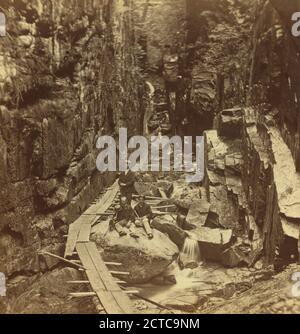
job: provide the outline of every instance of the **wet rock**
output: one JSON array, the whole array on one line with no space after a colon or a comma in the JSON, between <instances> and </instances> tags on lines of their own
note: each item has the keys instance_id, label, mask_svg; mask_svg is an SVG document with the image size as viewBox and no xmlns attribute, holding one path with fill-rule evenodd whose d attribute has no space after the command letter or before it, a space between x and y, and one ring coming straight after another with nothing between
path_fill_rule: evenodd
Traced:
<instances>
[{"instance_id":1,"label":"wet rock","mask_svg":"<svg viewBox=\"0 0 300 334\"><path fill-rule=\"evenodd\" d=\"M164 282L167 284L172 285L177 283L176 276L174 275L166 275L168 276L164 276Z\"/></svg>"},{"instance_id":2,"label":"wet rock","mask_svg":"<svg viewBox=\"0 0 300 334\"><path fill-rule=\"evenodd\" d=\"M134 230L140 237L139 239L135 239L129 236L120 237L116 231L109 231L109 222L104 222L93 228L92 233L91 240L95 241L97 245L102 252L103 258L108 261L112 261L119 262L123 264L122 270L130 272L130 275L127 280L132 283L142 283L147 282L153 278L163 273L176 257L179 251L177 246L164 234L155 229L153 231L154 238L150 241L141 227Z\"/></svg>"},{"instance_id":3,"label":"wet rock","mask_svg":"<svg viewBox=\"0 0 300 334\"><path fill-rule=\"evenodd\" d=\"M198 305L198 296L197 296L193 294L188 294L183 296L171 298L165 303L166 306L172 308L185 312L195 312Z\"/></svg>"},{"instance_id":4,"label":"wet rock","mask_svg":"<svg viewBox=\"0 0 300 334\"><path fill-rule=\"evenodd\" d=\"M191 232L190 233L195 241L196 239L199 243L200 251L201 255L204 259L213 261L222 262L222 255L225 249L229 247L233 241L233 230L216 229L218 228L213 229L206 227L199 227Z\"/></svg>"},{"instance_id":5,"label":"wet rock","mask_svg":"<svg viewBox=\"0 0 300 334\"><path fill-rule=\"evenodd\" d=\"M178 259L178 263L180 268L183 269L194 269L198 267L199 265L200 264L196 261L190 258L190 256L186 254L180 253L180 255Z\"/></svg>"},{"instance_id":6,"label":"wet rock","mask_svg":"<svg viewBox=\"0 0 300 334\"><path fill-rule=\"evenodd\" d=\"M165 216L160 216L153 219L152 223L152 227L163 233L167 234L172 242L173 242L181 249L187 236L187 232L180 228L172 216L164 215Z\"/></svg>"},{"instance_id":7,"label":"wet rock","mask_svg":"<svg viewBox=\"0 0 300 334\"><path fill-rule=\"evenodd\" d=\"M151 283L155 285L165 286L168 285L173 285L177 283L175 275L169 275L167 276L161 275L152 279L151 278Z\"/></svg>"}]
</instances>

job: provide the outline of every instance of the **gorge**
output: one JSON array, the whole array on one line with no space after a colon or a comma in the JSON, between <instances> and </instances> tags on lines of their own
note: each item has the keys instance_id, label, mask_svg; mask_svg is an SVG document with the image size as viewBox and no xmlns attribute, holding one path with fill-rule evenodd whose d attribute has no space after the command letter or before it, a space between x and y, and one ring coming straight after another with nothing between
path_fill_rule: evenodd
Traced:
<instances>
[{"instance_id":1,"label":"gorge","mask_svg":"<svg viewBox=\"0 0 300 334\"><path fill-rule=\"evenodd\" d=\"M204 179L200 182L187 184L184 172L175 173L164 171L137 173L136 195L147 195L152 207L162 207L163 215L157 215L153 221L154 238L152 243L141 231L139 241L109 233L107 219L93 226L91 236L106 261L120 261L130 273L126 280L140 289L142 296L168 307L163 310L137 298L133 302L137 312L240 313L300 313L300 301L292 296L292 275L299 271L300 228L300 39L292 34L293 14L300 11L298 0L154 0L0 0L0 11L6 16L6 36L0 37L0 270L6 276L7 296L0 299L0 313L98 313L90 298L68 300L68 293L74 291L74 287L65 287L65 281L82 280L82 273L58 260L39 254L46 251L63 257L68 229L116 180L118 172L99 172L96 163L98 153L97 138L105 136L120 140L119 129L127 128L128 137L157 135L204 136ZM165 89L162 59L167 46L176 50L180 75L178 86L169 94ZM181 255L196 252L198 260L187 258Z\"/></svg>"}]
</instances>

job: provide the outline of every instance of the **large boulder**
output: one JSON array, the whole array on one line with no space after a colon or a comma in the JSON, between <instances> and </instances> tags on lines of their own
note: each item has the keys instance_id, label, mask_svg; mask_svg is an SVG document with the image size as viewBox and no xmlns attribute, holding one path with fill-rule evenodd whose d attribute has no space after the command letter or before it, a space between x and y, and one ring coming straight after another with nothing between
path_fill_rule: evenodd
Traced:
<instances>
[{"instance_id":1,"label":"large boulder","mask_svg":"<svg viewBox=\"0 0 300 334\"><path fill-rule=\"evenodd\" d=\"M222 264L226 267L232 268L248 264L248 260L241 250L236 246L233 246L223 252L222 257Z\"/></svg>"},{"instance_id":2,"label":"large boulder","mask_svg":"<svg viewBox=\"0 0 300 334\"><path fill-rule=\"evenodd\" d=\"M190 234L194 240L198 240L200 248L201 257L207 260L215 261L217 262L221 262L223 257L223 252L227 249L232 245L234 239L233 235L233 231L229 229L220 229L216 228L214 229L206 227L198 227L197 229L193 230Z\"/></svg>"},{"instance_id":3,"label":"large boulder","mask_svg":"<svg viewBox=\"0 0 300 334\"><path fill-rule=\"evenodd\" d=\"M187 232L182 229L177 225L176 220L171 216L166 215L162 216L159 216L153 219L152 224L153 227L163 233L167 234L172 241L173 242L181 249L187 236Z\"/></svg>"},{"instance_id":4,"label":"large boulder","mask_svg":"<svg viewBox=\"0 0 300 334\"><path fill-rule=\"evenodd\" d=\"M174 184L172 182L164 181L159 181L157 184L157 185L159 188L160 189L165 193L167 197L171 197L172 194L174 189Z\"/></svg>"},{"instance_id":5,"label":"large boulder","mask_svg":"<svg viewBox=\"0 0 300 334\"><path fill-rule=\"evenodd\" d=\"M66 281L77 281L82 279L82 275L78 270L70 268L57 268L38 277L33 278L29 278L25 276L17 276L10 284L10 294L19 297L11 299L11 303L6 303L9 308L8 312L15 314L89 314L97 312L96 308L89 298L74 298L65 303L69 293L78 292L79 287L73 284L66 284ZM1 309L1 302L0 304L0 311ZM5 298L0 298L1 299L5 300Z\"/></svg>"},{"instance_id":6,"label":"large boulder","mask_svg":"<svg viewBox=\"0 0 300 334\"><path fill-rule=\"evenodd\" d=\"M176 188L173 193L172 198L174 202L180 209L189 210L192 205L197 202L201 199L201 194L200 196L201 191L199 187L188 185L185 180L181 183L176 184Z\"/></svg>"},{"instance_id":7,"label":"large boulder","mask_svg":"<svg viewBox=\"0 0 300 334\"><path fill-rule=\"evenodd\" d=\"M128 235L121 238L116 231L109 231L109 222L103 222L93 228L92 233L91 240L95 242L102 253L104 260L123 263L123 267L118 267L118 270L130 272L129 276L121 277L131 283L144 283L163 273L167 268L176 258L179 252L178 248L168 237L168 236L155 229L153 231L154 238L150 240L142 228L135 228L135 232L139 235L140 239L134 239Z\"/></svg>"},{"instance_id":8,"label":"large boulder","mask_svg":"<svg viewBox=\"0 0 300 334\"><path fill-rule=\"evenodd\" d=\"M190 207L188 214L186 218L187 223L198 226L204 226L206 222L209 212L210 207L210 203L203 199L193 203Z\"/></svg>"},{"instance_id":9,"label":"large boulder","mask_svg":"<svg viewBox=\"0 0 300 334\"><path fill-rule=\"evenodd\" d=\"M136 182L135 181L134 187L137 193L137 194L147 196L161 197L159 189L156 183L155 183Z\"/></svg>"},{"instance_id":10,"label":"large boulder","mask_svg":"<svg viewBox=\"0 0 300 334\"><path fill-rule=\"evenodd\" d=\"M241 134L242 126L242 119L243 113L241 108L234 108L232 109L223 110L219 117L219 135L222 136L229 138L240 138Z\"/></svg>"}]
</instances>

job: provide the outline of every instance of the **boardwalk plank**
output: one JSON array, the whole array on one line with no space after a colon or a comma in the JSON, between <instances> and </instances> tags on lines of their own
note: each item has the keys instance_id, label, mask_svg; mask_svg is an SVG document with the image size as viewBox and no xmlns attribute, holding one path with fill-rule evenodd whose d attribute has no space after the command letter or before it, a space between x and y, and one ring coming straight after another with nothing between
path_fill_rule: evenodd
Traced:
<instances>
[{"instance_id":1,"label":"boardwalk plank","mask_svg":"<svg viewBox=\"0 0 300 334\"><path fill-rule=\"evenodd\" d=\"M116 181L112 187L112 189L107 191L97 204L95 204L88 209L85 213L86 214L92 214L97 215L105 213L112 204L119 191L118 183Z\"/></svg>"},{"instance_id":2,"label":"boardwalk plank","mask_svg":"<svg viewBox=\"0 0 300 334\"><path fill-rule=\"evenodd\" d=\"M102 278L103 282L104 283L107 290L116 291L120 290L121 291L120 287L116 284L114 278L113 278L101 257L99 252L95 244L91 242L87 244L86 243L87 252L88 250L89 254L93 260L94 264Z\"/></svg>"},{"instance_id":3,"label":"boardwalk plank","mask_svg":"<svg viewBox=\"0 0 300 334\"><path fill-rule=\"evenodd\" d=\"M99 202L93 205L74 223L70 225L67 243L66 245L65 256L72 256L75 249L84 268L86 275L93 290L96 294L106 313L109 314L128 314L133 313L131 302L128 296L122 291L109 271L105 263L102 259L98 250L95 244L89 240L91 231L92 224L97 220L99 215L104 214L113 204L116 200L119 190L117 180L104 195Z\"/></svg>"},{"instance_id":4,"label":"boardwalk plank","mask_svg":"<svg viewBox=\"0 0 300 334\"><path fill-rule=\"evenodd\" d=\"M128 314L133 314L134 312L131 300L130 299L123 291L113 291L112 293L119 306L123 311L123 313Z\"/></svg>"},{"instance_id":5,"label":"boardwalk plank","mask_svg":"<svg viewBox=\"0 0 300 334\"><path fill-rule=\"evenodd\" d=\"M91 230L91 228L93 224L98 218L99 217L91 216L83 216L85 217L84 222L81 226L77 241L78 242L89 242L90 238Z\"/></svg>"},{"instance_id":6,"label":"boardwalk plank","mask_svg":"<svg viewBox=\"0 0 300 334\"><path fill-rule=\"evenodd\" d=\"M115 300L124 313L128 314L133 313L132 307L131 306L131 302L129 298L120 288L115 282L113 277L108 270L98 251L96 245L91 242L87 244L86 243L86 247L98 271L98 272L102 279L106 289L112 292Z\"/></svg>"},{"instance_id":7,"label":"boardwalk plank","mask_svg":"<svg viewBox=\"0 0 300 334\"><path fill-rule=\"evenodd\" d=\"M79 256L86 269L86 274L90 282L92 288L96 293L103 307L108 314L121 314L125 313L123 309L119 306L119 303L115 299L112 292L107 290L97 269L94 264L94 263L87 250L85 243L78 243L76 247Z\"/></svg>"},{"instance_id":8,"label":"boardwalk plank","mask_svg":"<svg viewBox=\"0 0 300 334\"><path fill-rule=\"evenodd\" d=\"M81 217L69 226L68 237L66 245L64 257L70 257L72 256L75 249L77 240L78 238L79 232L81 228L82 223L84 220L84 219L81 215Z\"/></svg>"}]
</instances>

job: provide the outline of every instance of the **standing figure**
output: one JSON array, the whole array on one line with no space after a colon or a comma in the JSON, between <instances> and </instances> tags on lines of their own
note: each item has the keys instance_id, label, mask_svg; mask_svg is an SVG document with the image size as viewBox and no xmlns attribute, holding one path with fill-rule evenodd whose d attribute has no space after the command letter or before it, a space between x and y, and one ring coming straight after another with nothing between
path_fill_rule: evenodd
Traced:
<instances>
[{"instance_id":1,"label":"standing figure","mask_svg":"<svg viewBox=\"0 0 300 334\"><path fill-rule=\"evenodd\" d=\"M134 212L136 213L137 217L135 224L138 227L143 227L145 230L147 234L149 239L153 239L153 233L151 227L151 221L153 217L153 215L151 207L145 201L145 196L141 195L138 200L138 204L134 207Z\"/></svg>"},{"instance_id":2,"label":"standing figure","mask_svg":"<svg viewBox=\"0 0 300 334\"><path fill-rule=\"evenodd\" d=\"M128 169L127 168L126 172L122 172L119 178L118 184L119 183L121 195L122 197L126 197L129 205L131 204L133 192L134 192L135 174L135 173Z\"/></svg>"}]
</instances>

